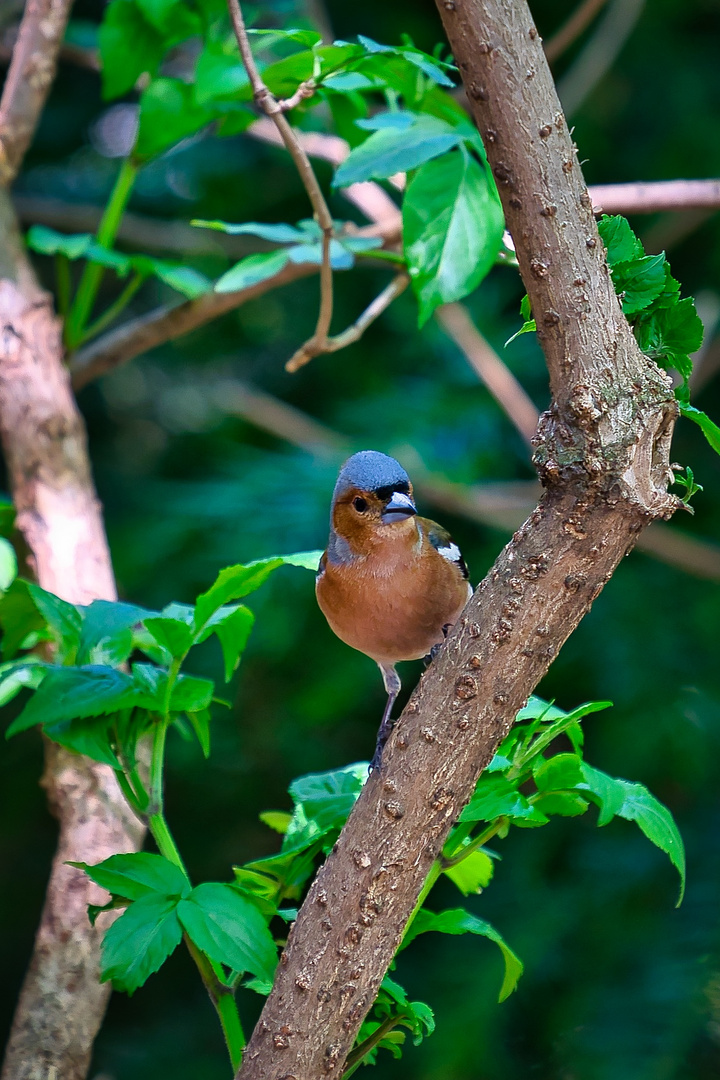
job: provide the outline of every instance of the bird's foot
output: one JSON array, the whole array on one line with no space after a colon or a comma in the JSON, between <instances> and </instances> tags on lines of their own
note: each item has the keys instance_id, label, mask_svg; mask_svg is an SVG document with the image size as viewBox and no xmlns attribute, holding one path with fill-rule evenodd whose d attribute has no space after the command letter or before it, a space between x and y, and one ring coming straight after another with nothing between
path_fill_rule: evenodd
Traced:
<instances>
[{"instance_id":1,"label":"bird's foot","mask_svg":"<svg viewBox=\"0 0 720 1080\"><path fill-rule=\"evenodd\" d=\"M370 772L379 770L381 765L383 750L393 729L395 722L393 718L384 719L378 731L375 750L370 766Z\"/></svg>"}]
</instances>

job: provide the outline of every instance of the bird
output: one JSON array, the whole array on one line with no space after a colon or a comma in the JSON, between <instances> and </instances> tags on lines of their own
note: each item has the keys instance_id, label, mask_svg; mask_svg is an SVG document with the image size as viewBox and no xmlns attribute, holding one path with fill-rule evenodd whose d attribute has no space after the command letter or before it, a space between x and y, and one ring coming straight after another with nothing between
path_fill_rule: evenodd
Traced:
<instances>
[{"instance_id":1,"label":"bird","mask_svg":"<svg viewBox=\"0 0 720 1080\"><path fill-rule=\"evenodd\" d=\"M381 672L387 696L370 770L380 769L383 749L392 729L391 711L402 685L395 664L407 660L433 657L472 595L466 563L448 531L435 522L418 515L409 476L397 460L379 451L365 450L352 455L340 469L331 500L329 545L321 557L316 580L316 599L331 629L343 642L374 660Z\"/></svg>"}]
</instances>

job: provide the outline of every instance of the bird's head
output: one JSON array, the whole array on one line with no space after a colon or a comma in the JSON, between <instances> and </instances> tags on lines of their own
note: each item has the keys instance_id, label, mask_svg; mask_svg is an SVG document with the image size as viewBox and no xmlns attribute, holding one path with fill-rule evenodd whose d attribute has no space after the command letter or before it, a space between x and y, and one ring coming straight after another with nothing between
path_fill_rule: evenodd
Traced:
<instances>
[{"instance_id":1,"label":"bird's head","mask_svg":"<svg viewBox=\"0 0 720 1080\"><path fill-rule=\"evenodd\" d=\"M349 458L340 471L333 495L331 515L331 526L334 532L355 550L362 550L369 541L387 539L397 534L399 529L415 532L411 519L418 513L413 498L412 485L406 472L395 459L376 451L362 451Z\"/></svg>"}]
</instances>

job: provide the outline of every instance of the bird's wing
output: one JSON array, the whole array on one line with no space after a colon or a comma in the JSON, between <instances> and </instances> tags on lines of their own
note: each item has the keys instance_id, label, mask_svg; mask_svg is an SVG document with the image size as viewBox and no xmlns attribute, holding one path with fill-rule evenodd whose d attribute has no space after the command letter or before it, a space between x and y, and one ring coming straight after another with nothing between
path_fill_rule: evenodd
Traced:
<instances>
[{"instance_id":1,"label":"bird's wing","mask_svg":"<svg viewBox=\"0 0 720 1080\"><path fill-rule=\"evenodd\" d=\"M459 548L452 538L449 532L437 523L428 519L422 519L428 539L434 548L447 560L457 566L465 580L469 577L468 570Z\"/></svg>"}]
</instances>

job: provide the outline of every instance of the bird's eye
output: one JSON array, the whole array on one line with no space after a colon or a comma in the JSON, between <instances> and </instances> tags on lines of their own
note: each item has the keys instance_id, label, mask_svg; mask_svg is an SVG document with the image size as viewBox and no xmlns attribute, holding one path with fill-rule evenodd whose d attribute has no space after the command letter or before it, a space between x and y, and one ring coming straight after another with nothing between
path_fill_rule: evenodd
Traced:
<instances>
[{"instance_id":1,"label":"bird's eye","mask_svg":"<svg viewBox=\"0 0 720 1080\"><path fill-rule=\"evenodd\" d=\"M353 499L353 505L358 513L364 513L367 509L368 505L366 500L361 497L357 497Z\"/></svg>"}]
</instances>

